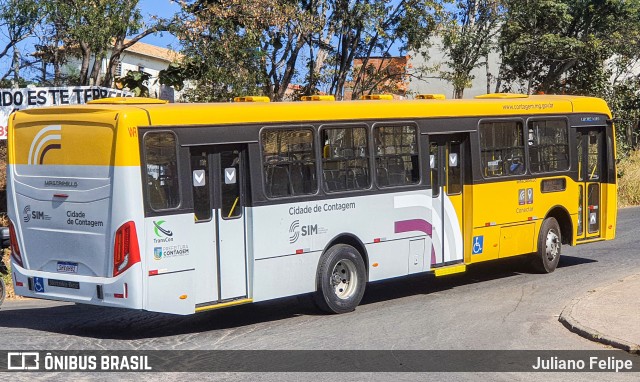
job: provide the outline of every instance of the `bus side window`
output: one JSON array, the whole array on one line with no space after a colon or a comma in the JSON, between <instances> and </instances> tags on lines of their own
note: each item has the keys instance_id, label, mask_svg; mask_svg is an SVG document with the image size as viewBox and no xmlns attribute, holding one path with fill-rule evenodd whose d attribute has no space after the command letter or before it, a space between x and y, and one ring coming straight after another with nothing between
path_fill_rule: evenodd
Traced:
<instances>
[{"instance_id":1,"label":"bus side window","mask_svg":"<svg viewBox=\"0 0 640 382\"><path fill-rule=\"evenodd\" d=\"M537 173L551 171L561 171L569 169L569 157L568 130L567 121L563 119L555 119L551 120L537 120L528 122L529 149L530 169L532 173Z\"/></svg>"},{"instance_id":2,"label":"bus side window","mask_svg":"<svg viewBox=\"0 0 640 382\"><path fill-rule=\"evenodd\" d=\"M144 135L144 148L148 202L153 210L162 210L175 208L179 206L180 201L179 178L177 160L176 138L172 132L151 132Z\"/></svg>"},{"instance_id":3,"label":"bus side window","mask_svg":"<svg viewBox=\"0 0 640 382\"><path fill-rule=\"evenodd\" d=\"M343 191L369 188L370 182L369 159L369 153L367 141L367 130L363 127L332 128L322 128L321 133L322 141L325 145L323 151L322 167L323 181L326 190L330 192L335 191Z\"/></svg>"},{"instance_id":4,"label":"bus side window","mask_svg":"<svg viewBox=\"0 0 640 382\"><path fill-rule=\"evenodd\" d=\"M302 195L315 194L318 190L315 167L316 159L313 144L313 132L310 128L290 129L266 129L261 134L261 144L262 150L264 189L266 196L272 198Z\"/></svg>"},{"instance_id":5,"label":"bus side window","mask_svg":"<svg viewBox=\"0 0 640 382\"><path fill-rule=\"evenodd\" d=\"M410 185L419 183L420 179L417 143L417 128L413 125L397 125L393 126L375 126L373 133L374 141L377 184L381 187Z\"/></svg>"},{"instance_id":6,"label":"bus side window","mask_svg":"<svg viewBox=\"0 0 640 382\"><path fill-rule=\"evenodd\" d=\"M479 131L481 154L481 159L484 177L492 177L525 174L523 124L519 121L500 121L498 122L484 122L480 124Z\"/></svg>"}]
</instances>

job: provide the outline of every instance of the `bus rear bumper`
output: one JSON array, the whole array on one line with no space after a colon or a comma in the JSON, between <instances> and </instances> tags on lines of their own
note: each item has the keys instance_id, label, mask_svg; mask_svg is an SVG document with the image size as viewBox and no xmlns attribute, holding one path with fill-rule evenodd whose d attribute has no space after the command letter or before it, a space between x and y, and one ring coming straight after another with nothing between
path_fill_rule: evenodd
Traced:
<instances>
[{"instance_id":1,"label":"bus rear bumper","mask_svg":"<svg viewBox=\"0 0 640 382\"><path fill-rule=\"evenodd\" d=\"M103 306L118 307L134 309L142 309L141 270L141 263L136 264L122 274L114 278L86 276L29 270L25 269L12 261L12 270L13 284L16 295L32 298L54 300Z\"/></svg>"}]
</instances>

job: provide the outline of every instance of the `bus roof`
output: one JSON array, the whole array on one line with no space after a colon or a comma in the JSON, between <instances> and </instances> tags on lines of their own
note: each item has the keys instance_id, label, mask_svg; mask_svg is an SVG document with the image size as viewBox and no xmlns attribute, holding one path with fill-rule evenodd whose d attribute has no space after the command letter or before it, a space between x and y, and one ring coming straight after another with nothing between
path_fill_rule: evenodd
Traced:
<instances>
[{"instance_id":1,"label":"bus roof","mask_svg":"<svg viewBox=\"0 0 640 382\"><path fill-rule=\"evenodd\" d=\"M528 97L442 100L438 99L416 100L381 100L326 102L224 103L182 103L164 104L139 102L117 103L94 103L86 105L75 105L23 110L27 114L63 114L99 112L133 113L144 111L148 115L149 125L185 125L251 123L288 123L331 120L412 119L434 117L508 116L513 115L587 113L601 113L611 115L606 103L601 99L592 97L541 95L533 95Z\"/></svg>"}]
</instances>

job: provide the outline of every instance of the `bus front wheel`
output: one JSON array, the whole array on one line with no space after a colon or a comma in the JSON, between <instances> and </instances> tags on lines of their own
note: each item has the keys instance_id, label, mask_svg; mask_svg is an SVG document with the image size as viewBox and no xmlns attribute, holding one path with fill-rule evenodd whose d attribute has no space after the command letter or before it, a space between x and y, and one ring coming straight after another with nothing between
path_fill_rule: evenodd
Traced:
<instances>
[{"instance_id":1,"label":"bus front wheel","mask_svg":"<svg viewBox=\"0 0 640 382\"><path fill-rule=\"evenodd\" d=\"M560 259L562 242L560 227L556 219L550 216L549 218L545 219L541 227L539 234L537 246L537 254L533 264L535 270L541 273L552 273L556 268Z\"/></svg>"},{"instance_id":2,"label":"bus front wheel","mask_svg":"<svg viewBox=\"0 0 640 382\"><path fill-rule=\"evenodd\" d=\"M321 310L331 313L344 313L353 311L359 304L363 296L366 284L366 274L364 262L360 254L354 247L343 244L337 244L328 249L320 258L317 274L317 290L315 298L316 303Z\"/></svg>"}]
</instances>

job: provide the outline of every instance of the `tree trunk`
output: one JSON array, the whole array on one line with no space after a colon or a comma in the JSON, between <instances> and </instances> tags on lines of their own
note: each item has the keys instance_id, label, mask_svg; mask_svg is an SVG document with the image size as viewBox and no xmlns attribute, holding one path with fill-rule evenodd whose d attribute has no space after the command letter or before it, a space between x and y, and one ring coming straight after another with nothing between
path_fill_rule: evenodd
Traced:
<instances>
[{"instance_id":1,"label":"tree trunk","mask_svg":"<svg viewBox=\"0 0 640 382\"><path fill-rule=\"evenodd\" d=\"M91 50L87 43L83 42L80 42L80 47L82 55L82 58L80 72L80 85L88 85L89 77L89 67L91 55Z\"/></svg>"},{"instance_id":2,"label":"tree trunk","mask_svg":"<svg viewBox=\"0 0 640 382\"><path fill-rule=\"evenodd\" d=\"M492 76L489 69L489 66L488 55L485 59L486 79L487 79L486 88L487 94L491 93L490 92L491 84L491 80Z\"/></svg>"},{"instance_id":3,"label":"tree trunk","mask_svg":"<svg viewBox=\"0 0 640 382\"><path fill-rule=\"evenodd\" d=\"M295 72L295 67L300 50L304 47L304 40L302 36L298 36L295 47L291 51L289 59L287 61L286 68L281 81L280 88L276 96L276 101L282 101L290 83Z\"/></svg>"},{"instance_id":4,"label":"tree trunk","mask_svg":"<svg viewBox=\"0 0 640 382\"><path fill-rule=\"evenodd\" d=\"M114 43L114 48L112 49L111 56L108 62L105 75L102 83L106 86L111 86L115 78L115 70L120 61L121 55L125 48L123 48L124 38L119 36Z\"/></svg>"},{"instance_id":5,"label":"tree trunk","mask_svg":"<svg viewBox=\"0 0 640 382\"><path fill-rule=\"evenodd\" d=\"M104 52L99 52L95 54L94 59L93 67L92 67L90 79L90 85L96 86L100 86L101 82L101 72L102 62L104 58Z\"/></svg>"},{"instance_id":6,"label":"tree trunk","mask_svg":"<svg viewBox=\"0 0 640 382\"><path fill-rule=\"evenodd\" d=\"M53 62L54 72L53 85L56 86L61 86L61 59L57 41L56 41L54 46L53 49Z\"/></svg>"},{"instance_id":7,"label":"tree trunk","mask_svg":"<svg viewBox=\"0 0 640 382\"><path fill-rule=\"evenodd\" d=\"M454 98L457 99L461 99L463 98L464 90L465 90L464 87L454 86Z\"/></svg>"},{"instance_id":8,"label":"tree trunk","mask_svg":"<svg viewBox=\"0 0 640 382\"><path fill-rule=\"evenodd\" d=\"M17 89L18 87L19 89L20 71L20 52L17 46L15 44L14 49L12 63L14 75L12 87Z\"/></svg>"}]
</instances>

